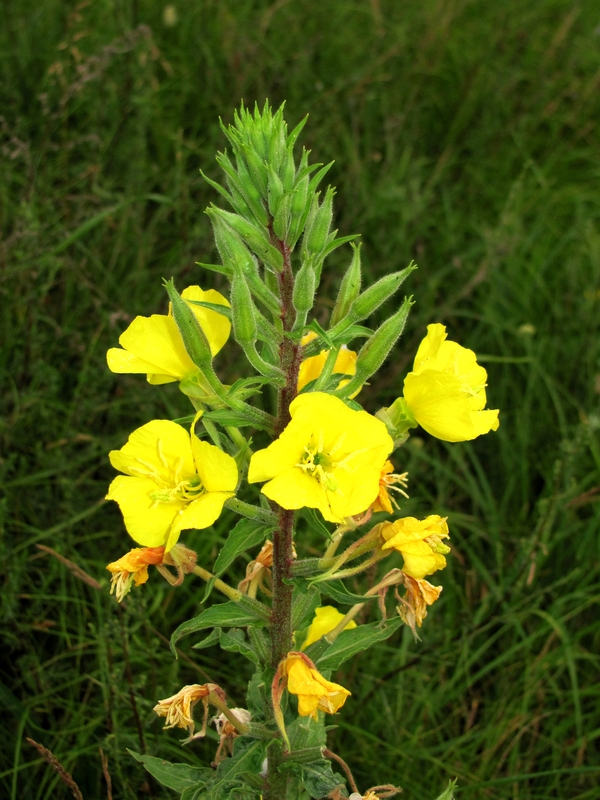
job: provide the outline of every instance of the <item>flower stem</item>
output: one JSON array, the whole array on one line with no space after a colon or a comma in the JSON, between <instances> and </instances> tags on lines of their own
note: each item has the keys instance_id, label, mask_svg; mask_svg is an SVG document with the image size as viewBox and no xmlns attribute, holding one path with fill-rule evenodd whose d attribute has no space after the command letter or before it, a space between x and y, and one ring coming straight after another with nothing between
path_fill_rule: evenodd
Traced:
<instances>
[{"instance_id":1,"label":"flower stem","mask_svg":"<svg viewBox=\"0 0 600 800\"><path fill-rule=\"evenodd\" d=\"M273 536L272 597L272 633L271 666L276 670L280 662L292 648L292 601L293 587L285 582L290 576L290 568L293 558L294 512L273 504L278 515L279 525ZM289 406L297 394L297 386L300 361L300 345L290 337L284 335L279 348L280 366L285 376L285 385L278 389L278 403L275 434L279 435L290 420ZM294 280L289 249L283 241L274 240L283 255L284 267L278 276L280 297L282 307L281 318L284 332L290 333L295 321L295 313L292 302ZM283 758L283 751L278 741L269 746L267 774L263 794L263 800L284 800L287 796L287 777L278 772L278 768Z\"/></svg>"}]
</instances>

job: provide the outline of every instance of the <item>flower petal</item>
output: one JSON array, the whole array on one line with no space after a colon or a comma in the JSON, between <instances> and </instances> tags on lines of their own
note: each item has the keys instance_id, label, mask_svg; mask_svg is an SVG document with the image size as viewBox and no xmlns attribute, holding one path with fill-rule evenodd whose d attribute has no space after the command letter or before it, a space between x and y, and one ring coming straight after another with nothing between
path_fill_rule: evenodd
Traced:
<instances>
[{"instance_id":1,"label":"flower petal","mask_svg":"<svg viewBox=\"0 0 600 800\"><path fill-rule=\"evenodd\" d=\"M131 475L158 475L172 480L174 468L179 468L181 477L195 476L196 472L189 436L186 430L176 423L168 420L152 420L134 431L120 451L111 451L108 456L114 468Z\"/></svg>"},{"instance_id":2,"label":"flower petal","mask_svg":"<svg viewBox=\"0 0 600 800\"><path fill-rule=\"evenodd\" d=\"M138 477L118 476L112 481L106 498L117 502L122 512L126 528L131 537L138 543L147 547L158 547L165 544L173 520L179 511L185 504L181 502L163 503L156 504L151 495L157 488L156 483L147 477Z\"/></svg>"},{"instance_id":3,"label":"flower petal","mask_svg":"<svg viewBox=\"0 0 600 800\"><path fill-rule=\"evenodd\" d=\"M149 317L137 316L119 339L121 346L154 367L146 371L169 375L179 380L197 371L197 367L192 361L184 347L182 339L176 324L173 318L165 315L153 315Z\"/></svg>"},{"instance_id":4,"label":"flower petal","mask_svg":"<svg viewBox=\"0 0 600 800\"><path fill-rule=\"evenodd\" d=\"M222 348L228 339L231 331L231 322L227 317L212 310L191 304L189 305L206 336L210 346L212 355L216 355ZM230 307L230 303L221 293L212 289L205 291L195 284L183 290L181 297L186 300L199 301Z\"/></svg>"},{"instance_id":5,"label":"flower petal","mask_svg":"<svg viewBox=\"0 0 600 800\"><path fill-rule=\"evenodd\" d=\"M197 470L203 485L207 492L234 492L237 486L238 478L238 469L234 458L222 451L216 446L201 440L195 434L191 434L191 443Z\"/></svg>"}]
</instances>

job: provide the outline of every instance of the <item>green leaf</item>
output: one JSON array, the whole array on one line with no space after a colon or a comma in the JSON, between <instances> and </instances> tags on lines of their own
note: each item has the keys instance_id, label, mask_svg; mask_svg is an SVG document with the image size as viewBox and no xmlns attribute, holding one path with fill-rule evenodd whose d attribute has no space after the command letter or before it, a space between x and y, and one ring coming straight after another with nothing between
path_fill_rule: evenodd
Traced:
<instances>
[{"instance_id":1,"label":"green leaf","mask_svg":"<svg viewBox=\"0 0 600 800\"><path fill-rule=\"evenodd\" d=\"M226 277L231 278L233 274L233 270L229 267L222 265L218 265L208 264L200 262L195 262L196 265L214 272L225 275Z\"/></svg>"},{"instance_id":2,"label":"green leaf","mask_svg":"<svg viewBox=\"0 0 600 800\"><path fill-rule=\"evenodd\" d=\"M269 696L271 685L272 672L268 670L257 669L250 680L248 684L246 699L246 703L248 710L253 714L253 722L263 718L268 714L271 713L269 705Z\"/></svg>"},{"instance_id":3,"label":"green leaf","mask_svg":"<svg viewBox=\"0 0 600 800\"><path fill-rule=\"evenodd\" d=\"M315 332L321 341L330 349L331 349L335 346L333 341L328 334L316 320L313 320L310 324L304 327L303 333L311 332Z\"/></svg>"},{"instance_id":4,"label":"green leaf","mask_svg":"<svg viewBox=\"0 0 600 800\"><path fill-rule=\"evenodd\" d=\"M279 768L280 772L290 773L298 777L304 787L309 792L311 799L320 800L328 796L337 788L344 785L344 781L340 776L333 773L330 762L324 759L305 764L300 764L292 762L284 762Z\"/></svg>"},{"instance_id":5,"label":"green leaf","mask_svg":"<svg viewBox=\"0 0 600 800\"><path fill-rule=\"evenodd\" d=\"M316 608L320 606L321 599L320 592L316 588L308 586L305 581L295 583L292 605L292 627L294 631L298 630L310 624L312 621Z\"/></svg>"},{"instance_id":6,"label":"green leaf","mask_svg":"<svg viewBox=\"0 0 600 800\"><path fill-rule=\"evenodd\" d=\"M236 652L241 654L257 665L259 664L259 659L254 649L245 639L245 635L242 630L234 628L228 632L220 629L220 644L223 649L230 652Z\"/></svg>"},{"instance_id":7,"label":"green leaf","mask_svg":"<svg viewBox=\"0 0 600 800\"><path fill-rule=\"evenodd\" d=\"M211 799L216 800L224 800L229 790L234 786L243 786L244 782L243 775L248 772L255 774L260 772L266 752L266 742L241 736L235 740L233 756L222 761L217 768L216 779L211 791ZM256 795L250 794L250 798Z\"/></svg>"},{"instance_id":8,"label":"green leaf","mask_svg":"<svg viewBox=\"0 0 600 800\"><path fill-rule=\"evenodd\" d=\"M240 427L251 427L269 431L270 429L267 424L262 425L259 420L249 416L242 412L236 411L229 409L217 409L209 412L205 412L205 417L223 426ZM242 393L240 393L237 399L239 400Z\"/></svg>"},{"instance_id":9,"label":"green leaf","mask_svg":"<svg viewBox=\"0 0 600 800\"><path fill-rule=\"evenodd\" d=\"M180 800L210 800L210 787L205 784L199 784L199 785L186 789L181 795Z\"/></svg>"},{"instance_id":10,"label":"green leaf","mask_svg":"<svg viewBox=\"0 0 600 800\"><path fill-rule=\"evenodd\" d=\"M399 617L395 617L382 625L377 622L359 626L355 629L343 631L324 653L318 659L316 663L320 671L327 669L335 670L343 663L354 655L367 649L373 645L389 638L403 623Z\"/></svg>"},{"instance_id":11,"label":"green leaf","mask_svg":"<svg viewBox=\"0 0 600 800\"><path fill-rule=\"evenodd\" d=\"M288 735L292 751L308 748L321 747L326 746L326 742L325 715L320 715L321 719L315 720L310 717L302 717L298 716L287 728Z\"/></svg>"},{"instance_id":12,"label":"green leaf","mask_svg":"<svg viewBox=\"0 0 600 800\"><path fill-rule=\"evenodd\" d=\"M453 791L456 787L457 780L455 779L449 782L448 786L444 792L440 795L438 797L436 800L454 800L454 796Z\"/></svg>"},{"instance_id":13,"label":"green leaf","mask_svg":"<svg viewBox=\"0 0 600 800\"><path fill-rule=\"evenodd\" d=\"M231 565L238 555L263 542L271 531L275 529L275 526L267 526L263 523L248 519L240 519L230 532L220 553L214 566L214 572L216 576L220 575Z\"/></svg>"},{"instance_id":14,"label":"green leaf","mask_svg":"<svg viewBox=\"0 0 600 800\"><path fill-rule=\"evenodd\" d=\"M345 605L353 605L375 599L376 595L364 596L356 594L348 591L341 580L323 581L312 585L318 587L319 591L326 595L340 604Z\"/></svg>"},{"instance_id":15,"label":"green leaf","mask_svg":"<svg viewBox=\"0 0 600 800\"><path fill-rule=\"evenodd\" d=\"M264 620L249 610L240 608L239 604L232 602L214 605L204 611L199 615L179 625L172 635L170 642L171 648L176 656L175 644L183 637L204 629L216 627L242 627L252 624L264 624Z\"/></svg>"},{"instance_id":16,"label":"green leaf","mask_svg":"<svg viewBox=\"0 0 600 800\"><path fill-rule=\"evenodd\" d=\"M209 635L199 642L193 645L193 649L203 649L213 645L219 643L220 639L220 629L216 628L211 631Z\"/></svg>"},{"instance_id":17,"label":"green leaf","mask_svg":"<svg viewBox=\"0 0 600 800\"><path fill-rule=\"evenodd\" d=\"M331 533L313 509L307 508L303 508L300 513L301 515L307 522L313 531L324 537L327 541L331 541Z\"/></svg>"},{"instance_id":18,"label":"green leaf","mask_svg":"<svg viewBox=\"0 0 600 800\"><path fill-rule=\"evenodd\" d=\"M163 785L181 793L187 789L205 785L207 779L212 778L212 771L207 768L199 768L183 763L172 763L162 759L137 753L128 749L129 753L139 762L143 764L147 771Z\"/></svg>"}]
</instances>

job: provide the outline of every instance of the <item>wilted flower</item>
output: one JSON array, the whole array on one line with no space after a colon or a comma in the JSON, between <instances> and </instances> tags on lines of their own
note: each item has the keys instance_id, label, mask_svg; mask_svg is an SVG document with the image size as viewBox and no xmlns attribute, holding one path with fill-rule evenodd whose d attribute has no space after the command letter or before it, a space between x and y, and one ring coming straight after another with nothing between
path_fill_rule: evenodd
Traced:
<instances>
[{"instance_id":1,"label":"wilted flower","mask_svg":"<svg viewBox=\"0 0 600 800\"><path fill-rule=\"evenodd\" d=\"M209 695L213 692L218 692L224 701L225 697L223 692L218 685L209 683L202 685L194 684L185 686L173 696L159 701L153 709L158 716L165 717L165 729L176 727L187 729L191 738L199 738L205 735L208 713ZM204 706L204 715L201 730L194 735L195 723L193 717L194 708L200 700Z\"/></svg>"},{"instance_id":2,"label":"wilted flower","mask_svg":"<svg viewBox=\"0 0 600 800\"><path fill-rule=\"evenodd\" d=\"M416 627L421 627L424 619L427 615L427 607L433 604L439 597L443 587L438 587L434 586L425 580L417 580L404 572L404 584L406 589L406 593L404 597L396 595L400 603L397 609L400 616L403 620L411 629L416 639L419 638L416 632Z\"/></svg>"},{"instance_id":3,"label":"wilted flower","mask_svg":"<svg viewBox=\"0 0 600 800\"><path fill-rule=\"evenodd\" d=\"M164 546L155 548L134 548L115 562L108 564L106 568L112 573L111 582L111 594L115 592L117 601L121 602L131 589L133 585L138 586L144 584L148 579L148 565L158 565L162 563L164 554Z\"/></svg>"},{"instance_id":4,"label":"wilted flower","mask_svg":"<svg viewBox=\"0 0 600 800\"><path fill-rule=\"evenodd\" d=\"M377 512L384 511L388 513L393 513L393 507L399 508L398 504L390 492L394 492L402 495L406 498L409 498L405 490L408 483L408 472L398 474L393 472L394 468L392 462L387 460L382 469L379 482L379 493L373 504L372 508L373 512Z\"/></svg>"},{"instance_id":5,"label":"wilted flower","mask_svg":"<svg viewBox=\"0 0 600 800\"><path fill-rule=\"evenodd\" d=\"M317 721L319 710L330 714L335 713L344 705L347 697L351 694L347 689L335 683L328 681L319 673L314 664L307 656L298 652L290 652L280 664L278 670L279 675L287 680L287 688L288 692L297 696L298 700L298 712L300 716L310 716Z\"/></svg>"}]
</instances>

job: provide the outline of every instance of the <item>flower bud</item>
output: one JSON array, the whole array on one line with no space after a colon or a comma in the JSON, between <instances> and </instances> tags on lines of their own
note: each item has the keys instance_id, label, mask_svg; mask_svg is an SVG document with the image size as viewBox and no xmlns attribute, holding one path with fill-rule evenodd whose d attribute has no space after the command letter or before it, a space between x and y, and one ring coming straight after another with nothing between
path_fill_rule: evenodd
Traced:
<instances>
[{"instance_id":1,"label":"flower bud","mask_svg":"<svg viewBox=\"0 0 600 800\"><path fill-rule=\"evenodd\" d=\"M333 327L347 315L352 305L358 296L360 291L361 279L361 267L360 252L361 244L351 244L353 251L353 255L351 263L346 272L342 280L335 305L331 317L331 326Z\"/></svg>"},{"instance_id":2,"label":"flower bud","mask_svg":"<svg viewBox=\"0 0 600 800\"><path fill-rule=\"evenodd\" d=\"M254 343L257 339L257 335L256 312L249 287L242 273L238 270L232 280L230 297L232 308L232 320L235 340L241 344Z\"/></svg>"},{"instance_id":3,"label":"flower bud","mask_svg":"<svg viewBox=\"0 0 600 800\"><path fill-rule=\"evenodd\" d=\"M356 372L352 379L337 391L338 396L349 397L372 375L380 368L403 331L409 311L413 303L412 298L406 298L399 310L382 324L370 337L359 351L356 363Z\"/></svg>"},{"instance_id":4,"label":"flower bud","mask_svg":"<svg viewBox=\"0 0 600 800\"><path fill-rule=\"evenodd\" d=\"M305 260L297 274L295 280L292 299L294 307L299 313L308 312L313 306L316 287L316 277L311 258Z\"/></svg>"},{"instance_id":5,"label":"flower bud","mask_svg":"<svg viewBox=\"0 0 600 800\"><path fill-rule=\"evenodd\" d=\"M357 297L345 318L336 324L329 332L332 336L340 333L352 324L368 317L381 305L395 293L410 273L416 269L416 265L411 264L403 270L383 277Z\"/></svg>"},{"instance_id":6,"label":"flower bud","mask_svg":"<svg viewBox=\"0 0 600 800\"><path fill-rule=\"evenodd\" d=\"M204 371L212 369L212 356L209 342L196 317L188 304L184 301L175 288L172 278L164 284L171 302L173 315L187 352L194 364Z\"/></svg>"},{"instance_id":7,"label":"flower bud","mask_svg":"<svg viewBox=\"0 0 600 800\"><path fill-rule=\"evenodd\" d=\"M281 253L269 243L267 236L254 225L238 215L223 210L212 205L207 211L208 215L212 218L214 216L219 217L225 224L238 233L247 244L265 264L265 266L278 272L283 268L283 257Z\"/></svg>"},{"instance_id":8,"label":"flower bud","mask_svg":"<svg viewBox=\"0 0 600 800\"><path fill-rule=\"evenodd\" d=\"M303 255L306 254L318 256L325 248L328 243L328 236L331 225L333 212L333 198L336 191L330 186L326 191L324 200L320 206L318 204L318 194L314 197L307 221L303 242Z\"/></svg>"}]
</instances>

